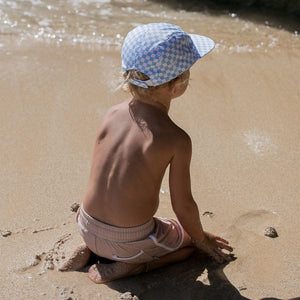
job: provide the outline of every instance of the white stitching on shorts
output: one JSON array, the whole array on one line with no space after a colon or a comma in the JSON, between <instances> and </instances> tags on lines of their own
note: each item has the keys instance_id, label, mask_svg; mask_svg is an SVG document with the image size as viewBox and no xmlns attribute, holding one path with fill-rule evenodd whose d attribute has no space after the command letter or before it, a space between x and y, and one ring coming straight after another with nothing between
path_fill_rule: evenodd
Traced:
<instances>
[{"instance_id":1,"label":"white stitching on shorts","mask_svg":"<svg viewBox=\"0 0 300 300\"><path fill-rule=\"evenodd\" d=\"M149 235L149 238L151 238L155 244L156 245L164 249L169 251L173 251L177 250L180 246L176 247L177 248L172 248L167 246L163 244L158 242L155 236L151 235Z\"/></svg>"},{"instance_id":2,"label":"white stitching on shorts","mask_svg":"<svg viewBox=\"0 0 300 300\"><path fill-rule=\"evenodd\" d=\"M136 258L144 253L143 249L142 251L141 249L137 254L129 257L120 257L114 254L113 253L112 257L118 260L126 260L124 261L128 260L131 260Z\"/></svg>"}]
</instances>

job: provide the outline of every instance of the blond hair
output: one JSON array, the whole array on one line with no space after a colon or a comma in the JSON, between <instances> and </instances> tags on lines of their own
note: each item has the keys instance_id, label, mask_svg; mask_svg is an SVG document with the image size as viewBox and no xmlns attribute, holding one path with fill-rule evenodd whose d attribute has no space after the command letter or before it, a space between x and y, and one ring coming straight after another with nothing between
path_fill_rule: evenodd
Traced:
<instances>
[{"instance_id":1,"label":"blond hair","mask_svg":"<svg viewBox=\"0 0 300 300\"><path fill-rule=\"evenodd\" d=\"M124 72L123 73L123 78L122 89L123 91L131 93L133 95L147 95L152 94L159 89L166 86L172 86L177 78L179 78L182 82L186 80L188 78L189 70L187 70L175 78L170 81L160 85L154 86L148 86L148 88L144 88L133 84L130 81L130 79L135 79L143 81L146 81L150 79L147 75L141 72L134 69L130 70L128 70Z\"/></svg>"}]
</instances>

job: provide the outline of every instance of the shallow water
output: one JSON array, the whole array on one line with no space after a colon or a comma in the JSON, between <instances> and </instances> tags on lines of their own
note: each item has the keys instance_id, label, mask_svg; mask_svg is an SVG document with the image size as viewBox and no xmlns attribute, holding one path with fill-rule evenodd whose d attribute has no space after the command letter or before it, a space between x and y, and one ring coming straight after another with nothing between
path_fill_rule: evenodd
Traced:
<instances>
[{"instance_id":1,"label":"shallow water","mask_svg":"<svg viewBox=\"0 0 300 300\"><path fill-rule=\"evenodd\" d=\"M267 51L275 47L298 47L299 41L297 23L291 21L290 31L285 30L289 15L282 24L276 23L277 28L272 27L272 18L253 13L251 15L257 22L249 21L249 14L245 18L245 11L241 13L222 9L218 11L200 10L196 7L180 5L174 6L171 0L163 3L139 0L34 0L30 1L8 0L0 0L0 47L5 48L8 42L6 37L10 37L19 43L26 41L50 42L59 45L67 44L80 45L84 47L95 48L103 45L120 47L128 31L138 24L152 22L167 22L177 24L188 32L208 35L215 40L219 51L236 52L250 52L254 50ZM235 39L237 34L239 38Z\"/></svg>"}]
</instances>

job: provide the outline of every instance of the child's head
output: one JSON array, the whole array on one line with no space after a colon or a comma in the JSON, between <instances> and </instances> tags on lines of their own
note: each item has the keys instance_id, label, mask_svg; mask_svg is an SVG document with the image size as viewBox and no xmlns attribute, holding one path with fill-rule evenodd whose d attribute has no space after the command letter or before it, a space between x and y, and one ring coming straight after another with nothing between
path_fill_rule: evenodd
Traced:
<instances>
[{"instance_id":1,"label":"child's head","mask_svg":"<svg viewBox=\"0 0 300 300\"><path fill-rule=\"evenodd\" d=\"M122 68L125 81L125 88L131 92L140 94L152 92L160 87L173 82L179 77L180 80L184 81L189 73L188 71L195 62L213 49L215 43L210 39L203 36L192 34L187 34L178 26L166 23L151 23L149 24L141 25L129 32L125 39L122 50Z\"/></svg>"}]
</instances>

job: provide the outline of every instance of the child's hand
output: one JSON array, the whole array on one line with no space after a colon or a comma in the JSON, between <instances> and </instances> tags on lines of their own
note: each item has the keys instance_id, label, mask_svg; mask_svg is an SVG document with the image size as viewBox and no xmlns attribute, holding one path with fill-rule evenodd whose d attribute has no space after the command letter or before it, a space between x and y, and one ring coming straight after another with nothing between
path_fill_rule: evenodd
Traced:
<instances>
[{"instance_id":1,"label":"child's hand","mask_svg":"<svg viewBox=\"0 0 300 300\"><path fill-rule=\"evenodd\" d=\"M222 251L223 249L227 250L232 253L233 249L226 240L218 236L216 236L208 232L204 232L205 236L203 241L201 242L200 242L196 240L192 240L193 243L196 247L205 252L210 256L220 263L224 263L225 261L229 261L231 260L230 255L225 253Z\"/></svg>"}]
</instances>

